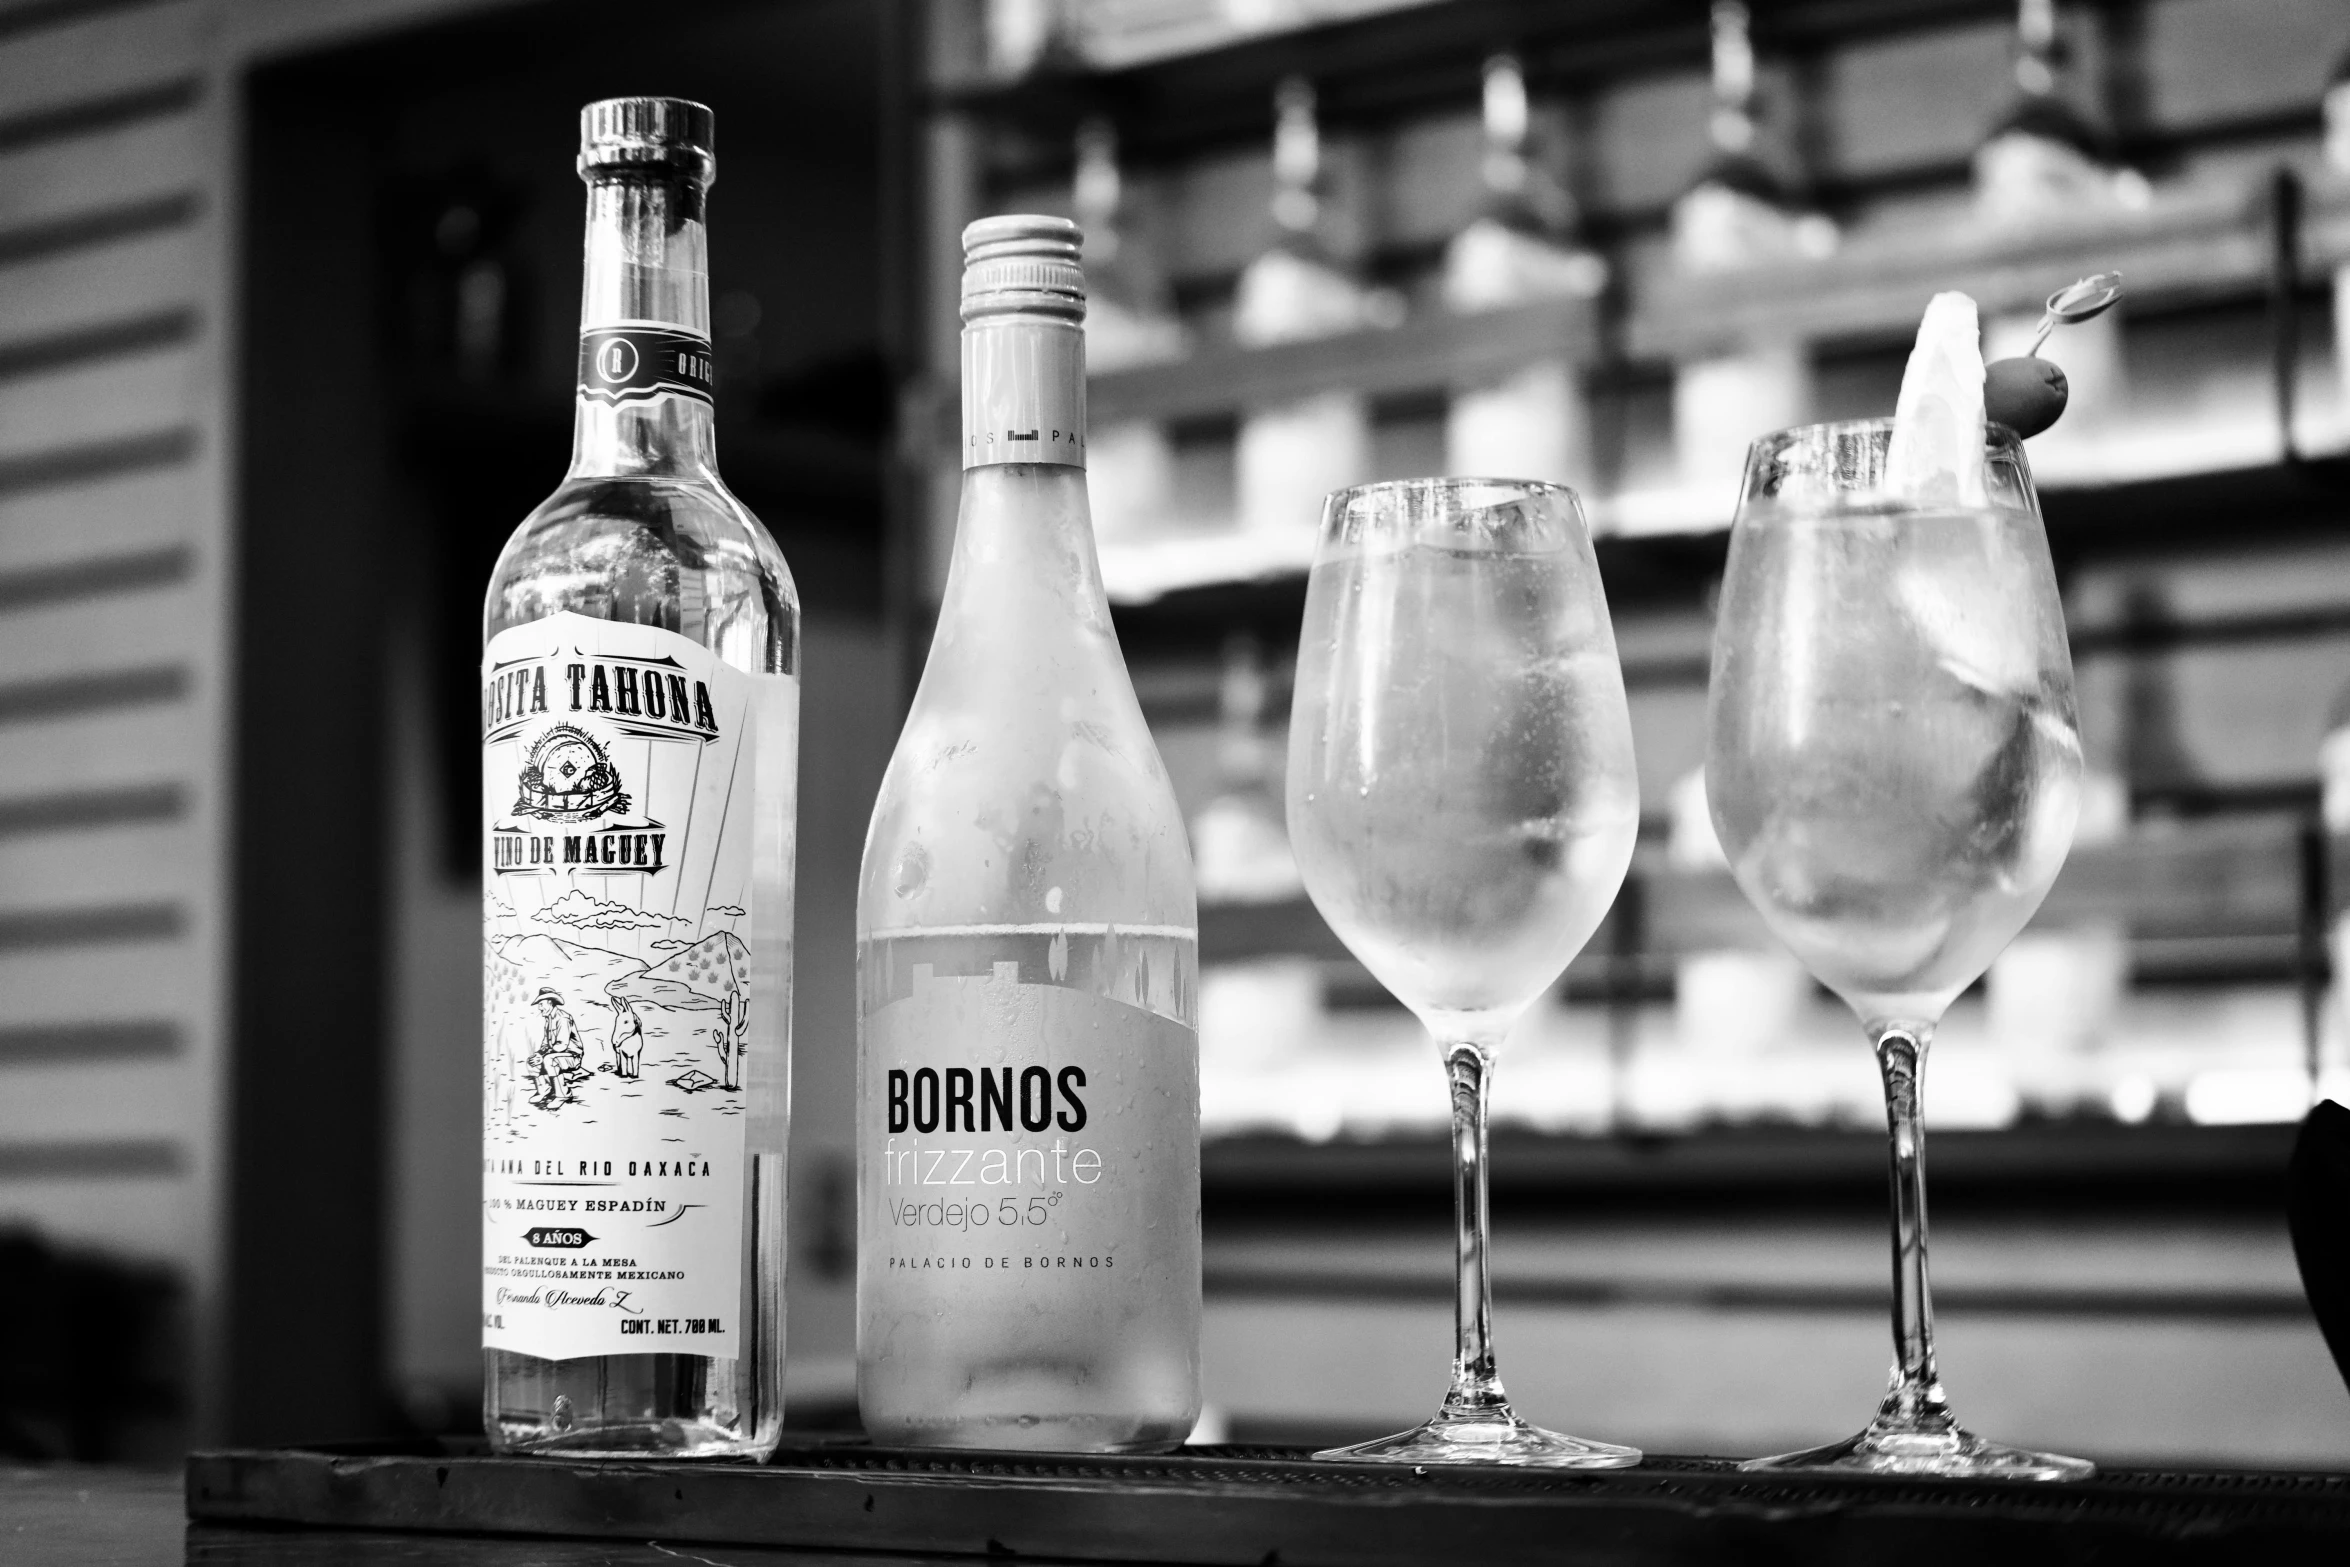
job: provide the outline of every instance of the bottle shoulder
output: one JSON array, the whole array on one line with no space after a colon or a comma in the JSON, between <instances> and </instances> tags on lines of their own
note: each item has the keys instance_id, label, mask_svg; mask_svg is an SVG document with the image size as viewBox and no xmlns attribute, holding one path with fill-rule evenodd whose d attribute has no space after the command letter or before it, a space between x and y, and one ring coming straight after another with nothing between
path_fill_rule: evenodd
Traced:
<instances>
[{"instance_id":1,"label":"bottle shoulder","mask_svg":"<svg viewBox=\"0 0 2350 1567\"><path fill-rule=\"evenodd\" d=\"M796 585L780 550L760 522L713 476L573 476L568 477L514 530L500 556L485 594L484 642L506 629L561 612L662 627L711 648L729 663L759 673L797 673L800 610Z\"/></svg>"},{"instance_id":2,"label":"bottle shoulder","mask_svg":"<svg viewBox=\"0 0 2350 1567\"><path fill-rule=\"evenodd\" d=\"M1096 921L1196 929L1196 895L1187 828L1160 755L1129 688L1115 690L1060 693L1035 685L1001 687L996 701L963 685L950 695L931 688L912 708L877 793L862 860L859 912L860 932L996 922Z\"/></svg>"}]
</instances>

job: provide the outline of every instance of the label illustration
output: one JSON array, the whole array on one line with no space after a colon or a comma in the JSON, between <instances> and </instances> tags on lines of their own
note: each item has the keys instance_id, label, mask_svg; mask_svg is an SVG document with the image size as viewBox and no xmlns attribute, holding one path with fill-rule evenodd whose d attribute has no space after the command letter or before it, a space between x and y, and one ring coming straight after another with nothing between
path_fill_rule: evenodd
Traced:
<instances>
[{"instance_id":1,"label":"label illustration","mask_svg":"<svg viewBox=\"0 0 2350 1567\"><path fill-rule=\"evenodd\" d=\"M484 766L483 1343L549 1359L660 1351L734 1358L739 1352L746 1138L744 1063L755 1004L749 948L755 760L752 679L675 633L563 614L499 634L486 651L482 679Z\"/></svg>"},{"instance_id":2,"label":"label illustration","mask_svg":"<svg viewBox=\"0 0 2350 1567\"><path fill-rule=\"evenodd\" d=\"M900 1312L921 1313L921 1300L960 1310L981 1298L1091 1316L1111 1300L1197 1294L1199 1258L1196 1032L1152 1007L1188 974L1191 934L1076 926L1056 931L995 928L981 938L930 931L869 940L863 963L866 1006L861 1099L861 1269Z\"/></svg>"},{"instance_id":3,"label":"label illustration","mask_svg":"<svg viewBox=\"0 0 2350 1567\"><path fill-rule=\"evenodd\" d=\"M578 395L611 405L649 401L662 395L684 395L708 402L713 398L713 361L709 339L661 323L626 323L583 330L579 346Z\"/></svg>"}]
</instances>

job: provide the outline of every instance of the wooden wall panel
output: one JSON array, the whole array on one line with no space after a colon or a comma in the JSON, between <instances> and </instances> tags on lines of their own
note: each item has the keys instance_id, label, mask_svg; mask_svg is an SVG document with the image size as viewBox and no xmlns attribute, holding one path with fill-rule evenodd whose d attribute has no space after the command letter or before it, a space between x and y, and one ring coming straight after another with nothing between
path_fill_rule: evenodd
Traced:
<instances>
[{"instance_id":1,"label":"wooden wall panel","mask_svg":"<svg viewBox=\"0 0 2350 1567\"><path fill-rule=\"evenodd\" d=\"M184 428L195 404L191 358L183 349L108 357L39 375L0 380L0 464L50 449Z\"/></svg>"},{"instance_id":2,"label":"wooden wall panel","mask_svg":"<svg viewBox=\"0 0 2350 1567\"><path fill-rule=\"evenodd\" d=\"M180 695L194 686L194 676L184 665L170 664L129 672L143 677L90 683L54 705L66 709L19 722L0 721L0 817L9 805L86 793L184 782L207 771L206 751L215 737L200 732L194 712ZM0 714L33 683L0 683Z\"/></svg>"},{"instance_id":3,"label":"wooden wall panel","mask_svg":"<svg viewBox=\"0 0 2350 1567\"><path fill-rule=\"evenodd\" d=\"M82 1244L141 1257L167 1256L186 1245L189 1231L202 1225L205 1217L188 1179L174 1173L154 1174L146 1161L128 1162L129 1170L94 1169L86 1163L59 1173L0 1168L0 1213L29 1219L50 1233L70 1236Z\"/></svg>"},{"instance_id":4,"label":"wooden wall panel","mask_svg":"<svg viewBox=\"0 0 2350 1567\"><path fill-rule=\"evenodd\" d=\"M60 1242L101 1246L178 1264L190 1285L200 1357L193 1436L229 1435L227 1155L226 933L230 927L227 686L233 490L231 332L239 304L228 225L238 208L247 73L255 62L502 0L0 0L0 1227L27 1222Z\"/></svg>"},{"instance_id":5,"label":"wooden wall panel","mask_svg":"<svg viewBox=\"0 0 2350 1567\"><path fill-rule=\"evenodd\" d=\"M49 681L188 660L197 628L199 596L191 586L175 585L149 591L100 595L87 599L0 613L0 667L15 682Z\"/></svg>"},{"instance_id":6,"label":"wooden wall panel","mask_svg":"<svg viewBox=\"0 0 2350 1567\"><path fill-rule=\"evenodd\" d=\"M0 269L0 343L18 343L191 306L202 284L203 238L182 221L159 229L115 240L53 251Z\"/></svg>"},{"instance_id":7,"label":"wooden wall panel","mask_svg":"<svg viewBox=\"0 0 2350 1567\"><path fill-rule=\"evenodd\" d=\"M50 486L15 495L0 495L0 602L10 597L10 583L25 573L50 572L76 562L189 548L196 534L198 501L186 476L174 469L133 471L77 484Z\"/></svg>"},{"instance_id":8,"label":"wooden wall panel","mask_svg":"<svg viewBox=\"0 0 2350 1567\"><path fill-rule=\"evenodd\" d=\"M201 190L209 174L201 140L193 134L193 114L181 113L137 120L64 141L43 141L0 159L0 230L87 216Z\"/></svg>"},{"instance_id":9,"label":"wooden wall panel","mask_svg":"<svg viewBox=\"0 0 2350 1567\"><path fill-rule=\"evenodd\" d=\"M224 787L217 681L225 592L217 570L224 520L216 466L222 422L220 216L226 184L224 104L209 45L222 0L0 9L0 1227L22 1225L56 1243L171 1265L186 1285L193 1320L166 1330L202 1343L216 1292L221 988L216 952L223 902L216 806Z\"/></svg>"},{"instance_id":10,"label":"wooden wall panel","mask_svg":"<svg viewBox=\"0 0 2350 1567\"><path fill-rule=\"evenodd\" d=\"M208 891L210 859L176 815L136 822L18 834L0 833L0 921L50 908L116 905L135 902L169 902L185 907Z\"/></svg>"},{"instance_id":11,"label":"wooden wall panel","mask_svg":"<svg viewBox=\"0 0 2350 1567\"><path fill-rule=\"evenodd\" d=\"M15 1067L8 1077L9 1092L0 1098L0 1169L8 1163L8 1148L116 1142L179 1143L186 1135L184 1105L189 1086L187 1064L176 1060L103 1060L89 1063L54 1060Z\"/></svg>"},{"instance_id":12,"label":"wooden wall panel","mask_svg":"<svg viewBox=\"0 0 2350 1567\"><path fill-rule=\"evenodd\" d=\"M15 34L0 42L0 104L11 121L56 112L195 76L205 67L205 38L213 23L215 6L206 0L180 1L101 12L82 20Z\"/></svg>"},{"instance_id":13,"label":"wooden wall panel","mask_svg":"<svg viewBox=\"0 0 2350 1567\"><path fill-rule=\"evenodd\" d=\"M0 1029L77 1022L142 1020L180 1015L204 974L185 940L157 940L85 943L68 946L0 947Z\"/></svg>"}]
</instances>

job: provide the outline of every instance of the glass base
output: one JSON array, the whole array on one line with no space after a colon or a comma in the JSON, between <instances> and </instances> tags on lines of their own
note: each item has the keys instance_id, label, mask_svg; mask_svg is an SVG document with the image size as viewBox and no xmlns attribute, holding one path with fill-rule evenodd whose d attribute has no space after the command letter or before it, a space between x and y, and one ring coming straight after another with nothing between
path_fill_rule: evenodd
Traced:
<instances>
[{"instance_id":1,"label":"glass base","mask_svg":"<svg viewBox=\"0 0 2350 1567\"><path fill-rule=\"evenodd\" d=\"M1555 1468L1605 1469L1631 1467L1641 1462L1642 1454L1634 1448L1561 1435L1527 1424L1505 1406L1498 1410L1463 1416L1441 1415L1413 1430L1355 1445L1317 1452L1313 1457L1324 1461L1428 1464L1486 1464Z\"/></svg>"},{"instance_id":2,"label":"glass base","mask_svg":"<svg viewBox=\"0 0 2350 1567\"><path fill-rule=\"evenodd\" d=\"M1818 1472L2053 1481L2082 1480L2094 1474L2094 1465L2086 1460L1996 1444L1954 1425L1931 1431L1915 1431L1873 1424L1854 1437L1830 1445L1746 1461L1738 1467L1747 1472Z\"/></svg>"}]
</instances>

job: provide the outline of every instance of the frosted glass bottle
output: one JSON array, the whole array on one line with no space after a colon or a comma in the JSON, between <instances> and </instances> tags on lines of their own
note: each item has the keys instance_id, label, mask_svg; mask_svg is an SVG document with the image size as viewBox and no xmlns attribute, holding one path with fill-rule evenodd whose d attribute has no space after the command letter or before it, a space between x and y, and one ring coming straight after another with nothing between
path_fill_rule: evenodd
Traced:
<instances>
[{"instance_id":1,"label":"frosted glass bottle","mask_svg":"<svg viewBox=\"0 0 2350 1567\"><path fill-rule=\"evenodd\" d=\"M1119 654L1097 565L1084 470L1083 289L1077 225L1055 218L1002 216L966 229L963 298L964 485L955 546L934 643L868 829L859 894L858 1385L865 1428L877 1443L1102 1451L1164 1450L1181 1442L1199 1413L1199 1252L1196 898L1183 822Z\"/></svg>"}]
</instances>

